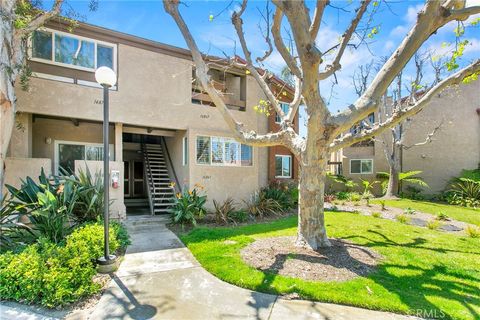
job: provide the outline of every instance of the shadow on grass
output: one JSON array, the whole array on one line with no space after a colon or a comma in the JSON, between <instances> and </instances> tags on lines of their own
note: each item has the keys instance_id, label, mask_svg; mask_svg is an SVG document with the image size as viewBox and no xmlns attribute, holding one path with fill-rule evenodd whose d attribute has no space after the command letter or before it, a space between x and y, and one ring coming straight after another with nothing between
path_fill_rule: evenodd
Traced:
<instances>
[{"instance_id":1,"label":"shadow on grass","mask_svg":"<svg viewBox=\"0 0 480 320\"><path fill-rule=\"evenodd\" d=\"M438 261L426 266L411 265L407 259L400 264L392 263L387 259L377 266L375 271L364 277L385 289L386 293L381 293L386 300L390 296L394 299L398 299L407 308L409 313L425 318L454 318L458 317L480 319L478 308L480 304L480 278L466 268L457 271L443 265ZM238 236L249 236L257 234L284 230L296 227L296 217L291 217L266 224L252 225L233 228L201 229L194 230L185 238L186 244L207 241L219 241ZM366 235L352 235L340 238L354 240L362 238L363 246L377 248L399 248L429 250L433 252L445 254L445 259L449 259L447 253L456 253L476 255L480 254L479 250L464 251L431 246L426 238L417 237L407 241L396 241L378 230L366 229ZM274 294L298 294L300 298L311 299L318 299L310 287L300 280L295 280L295 285L287 288L279 289L278 283L287 278L279 275L273 270L261 271L262 275L261 281L256 281L255 284L247 282L244 286L254 290ZM289 257L285 255L279 255L274 263L283 264ZM379 307L372 302L363 304L372 308L388 308L388 303ZM338 283L338 290L342 291L342 286L348 287L349 282ZM337 302L332 299L321 297L322 301ZM322 290L322 282L318 282L318 291ZM342 303L348 304L348 299L342 299ZM350 287L346 294L352 292ZM415 250L410 253L416 255ZM369 296L364 296L367 301Z\"/></svg>"}]
</instances>

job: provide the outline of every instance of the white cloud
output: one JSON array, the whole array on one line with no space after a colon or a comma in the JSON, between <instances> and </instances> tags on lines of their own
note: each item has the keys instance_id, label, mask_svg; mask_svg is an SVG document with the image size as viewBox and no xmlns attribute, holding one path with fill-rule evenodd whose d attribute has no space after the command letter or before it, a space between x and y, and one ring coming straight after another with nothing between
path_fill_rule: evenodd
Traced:
<instances>
[{"instance_id":1,"label":"white cloud","mask_svg":"<svg viewBox=\"0 0 480 320\"><path fill-rule=\"evenodd\" d=\"M402 19L406 22L402 25L399 25L396 27L390 32L390 36L395 37L401 36L405 36L413 25L414 25L417 20L417 16L419 11L425 6L421 3L414 6L409 6L405 15Z\"/></svg>"}]
</instances>

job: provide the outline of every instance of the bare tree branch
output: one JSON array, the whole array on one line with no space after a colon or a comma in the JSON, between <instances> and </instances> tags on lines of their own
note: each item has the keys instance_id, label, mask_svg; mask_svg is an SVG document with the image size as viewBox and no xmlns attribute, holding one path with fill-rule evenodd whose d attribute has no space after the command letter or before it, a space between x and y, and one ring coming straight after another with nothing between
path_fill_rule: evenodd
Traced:
<instances>
[{"instance_id":1,"label":"bare tree branch","mask_svg":"<svg viewBox=\"0 0 480 320\"><path fill-rule=\"evenodd\" d=\"M292 74L299 78L302 78L302 73L297 64L295 60L285 45L282 39L281 34L281 24L283 16L281 9L277 8L275 12L272 27L272 33L274 40L275 45L280 54L286 63Z\"/></svg>"},{"instance_id":2,"label":"bare tree branch","mask_svg":"<svg viewBox=\"0 0 480 320\"><path fill-rule=\"evenodd\" d=\"M216 90L210 80L208 73L208 68L196 43L192 36L190 31L178 9L179 0L171 0L169 1L164 1L164 7L166 12L170 14L178 26L191 52L196 69L196 74L204 89L209 95L215 105L222 115L227 124L233 132L238 140L249 145L256 146L269 146L282 145L290 149L295 156L300 157L300 152L302 148L302 144L298 136L291 127L287 128L275 133L269 133L261 136L254 131L247 132L244 128L244 124L236 121L220 95ZM240 12L243 12L244 6L242 8Z\"/></svg>"},{"instance_id":3,"label":"bare tree branch","mask_svg":"<svg viewBox=\"0 0 480 320\"><path fill-rule=\"evenodd\" d=\"M291 123L293 123L295 117L298 112L298 109L300 104L302 100L302 94L301 96L302 88L302 80L297 77L295 77L295 93L294 98L290 104L289 107L289 111L286 117L287 121Z\"/></svg>"},{"instance_id":4,"label":"bare tree branch","mask_svg":"<svg viewBox=\"0 0 480 320\"><path fill-rule=\"evenodd\" d=\"M317 0L314 14L312 23L309 29L310 34L313 41L315 41L316 37L317 37L320 26L323 16L324 11L326 7L330 2L329 0Z\"/></svg>"},{"instance_id":5,"label":"bare tree branch","mask_svg":"<svg viewBox=\"0 0 480 320\"><path fill-rule=\"evenodd\" d=\"M279 116L283 119L285 115L280 106L277 99L268 85L265 80L267 73L266 71L263 78L255 67L254 67L250 52L248 49L245 38L243 28L243 23L241 15L245 10L247 5L247 0L243 0L242 5L239 11L234 12L231 19L237 33L245 58L247 62L246 67L250 72L253 77L254 77L266 96L272 106Z\"/></svg>"},{"instance_id":6,"label":"bare tree branch","mask_svg":"<svg viewBox=\"0 0 480 320\"><path fill-rule=\"evenodd\" d=\"M416 104L405 108L396 110L392 115L382 123L378 123L370 129L362 131L361 133L357 134L348 133L339 138L333 140L329 147L331 152L348 146L363 140L374 137L386 129L394 126L407 118L412 116L423 110L423 108L427 106L431 99L447 87L455 84L459 84L465 77L480 72L480 59L475 62L440 82L432 88L418 100Z\"/></svg>"},{"instance_id":7,"label":"bare tree branch","mask_svg":"<svg viewBox=\"0 0 480 320\"><path fill-rule=\"evenodd\" d=\"M477 12L480 8L472 7L461 14L452 14L446 8L442 7L441 2L436 0L429 0L423 9L419 12L416 24L412 28L406 37L385 63L363 95L347 110L332 117L332 121L336 128L335 133L338 134L345 131L354 124L367 116L376 109L381 98L394 79L405 66L410 59L426 40L436 31L441 27L453 20L460 19Z\"/></svg>"},{"instance_id":8,"label":"bare tree branch","mask_svg":"<svg viewBox=\"0 0 480 320\"><path fill-rule=\"evenodd\" d=\"M260 10L259 11L264 20L266 24L266 29L264 37L266 42L268 46L268 51L267 49L262 57L257 57L256 61L260 63L270 56L273 51L273 48L270 36L270 21L271 11L269 5L270 2L266 2L266 13L264 16ZM259 25L260 31L261 29Z\"/></svg>"},{"instance_id":9,"label":"bare tree branch","mask_svg":"<svg viewBox=\"0 0 480 320\"><path fill-rule=\"evenodd\" d=\"M402 148L406 150L410 149L414 147L421 146L431 143L433 141L433 137L436 133L442 126L443 124L443 120L428 134L427 135L426 139L422 142L416 143L408 146L403 144L402 143Z\"/></svg>"},{"instance_id":10,"label":"bare tree branch","mask_svg":"<svg viewBox=\"0 0 480 320\"><path fill-rule=\"evenodd\" d=\"M327 65L325 71L319 73L319 79L322 80L327 78L335 72L341 68L340 61L349 42L358 25L366 10L371 0L364 0L356 11L357 12L355 17L348 28L342 36L339 47L338 51L335 58L331 64Z\"/></svg>"}]
</instances>

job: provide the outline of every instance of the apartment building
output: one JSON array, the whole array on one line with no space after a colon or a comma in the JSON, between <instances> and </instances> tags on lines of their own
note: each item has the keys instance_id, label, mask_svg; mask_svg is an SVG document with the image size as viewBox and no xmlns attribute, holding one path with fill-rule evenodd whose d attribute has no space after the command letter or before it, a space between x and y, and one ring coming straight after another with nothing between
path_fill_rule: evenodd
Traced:
<instances>
[{"instance_id":1,"label":"apartment building","mask_svg":"<svg viewBox=\"0 0 480 320\"><path fill-rule=\"evenodd\" d=\"M467 84L462 84L458 86L449 87L431 100L431 104L413 118L405 122L404 129L405 138L404 145L408 147L403 149L401 155L401 166L403 172L414 170L423 171L420 175L430 187L422 189L425 194L437 194L444 191L451 179L459 175L462 169L474 169L479 167L480 163L480 84L477 80ZM391 133L387 130L384 134L371 141L366 141L346 148L332 155L331 162L331 170L358 181L362 179L375 180L377 172L388 172L389 170L382 141L391 142ZM427 137L437 127L439 127L433 136L431 142L424 143ZM375 114L370 115L372 119L379 115Z\"/></svg>"},{"instance_id":2,"label":"apartment building","mask_svg":"<svg viewBox=\"0 0 480 320\"><path fill-rule=\"evenodd\" d=\"M213 199L221 201L231 196L238 201L248 198L252 193L275 179L292 179L297 176L293 157L287 150L251 147L235 141L231 132L208 96L195 80L195 71L189 51L184 49L87 24L81 23L70 33L68 24L56 21L33 33L30 44L29 65L33 73L27 91L17 90L18 102L17 127L13 133L6 163L6 183L18 186L25 176L37 177L42 167L48 175L65 171L76 174L87 166L91 172L101 172L103 156L102 133L103 106L102 89L94 80L94 71L101 66L108 66L117 73L117 84L110 89L110 165L112 178L118 176L110 195L114 201L111 207L111 217L124 218L127 213L142 212L156 214L167 213L175 192L201 184L208 196L210 206ZM242 122L250 129L262 134L275 129L274 114L269 118L256 112L253 107L265 96L256 82L244 69L231 67L226 61L210 61L211 73L217 89L222 92L225 100L237 120ZM268 82L285 103L292 100L292 88L273 76Z\"/></svg>"}]
</instances>

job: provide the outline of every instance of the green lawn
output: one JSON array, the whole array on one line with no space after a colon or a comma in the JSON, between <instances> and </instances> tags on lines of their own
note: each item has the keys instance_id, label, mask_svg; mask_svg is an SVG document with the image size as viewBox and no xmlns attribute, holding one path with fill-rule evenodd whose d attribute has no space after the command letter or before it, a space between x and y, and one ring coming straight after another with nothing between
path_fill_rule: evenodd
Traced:
<instances>
[{"instance_id":1,"label":"green lawn","mask_svg":"<svg viewBox=\"0 0 480 320\"><path fill-rule=\"evenodd\" d=\"M474 224L480 227L480 209L476 209L433 202L425 201L419 201L407 199L399 199L397 200L385 200L387 206L396 207L404 209L410 207L418 211L419 211L436 215L440 212L443 212L453 219L464 222ZM372 203L375 203L379 204L381 200L372 200Z\"/></svg>"},{"instance_id":2,"label":"green lawn","mask_svg":"<svg viewBox=\"0 0 480 320\"><path fill-rule=\"evenodd\" d=\"M480 240L398 223L399 222L342 212L327 212L326 217L328 232L331 237L342 238L374 249L384 257L378 266L376 271L368 276L344 282L317 282L300 280L257 270L245 264L240 257L240 250L258 238L288 235L296 235L297 217L290 217L267 223L228 228L198 228L180 237L202 265L210 272L223 280L236 285L254 290L276 294L297 293L304 299L318 300L402 313L415 314L419 309L439 315L446 314L444 318L461 319L478 319L480 315Z\"/></svg>"}]
</instances>

